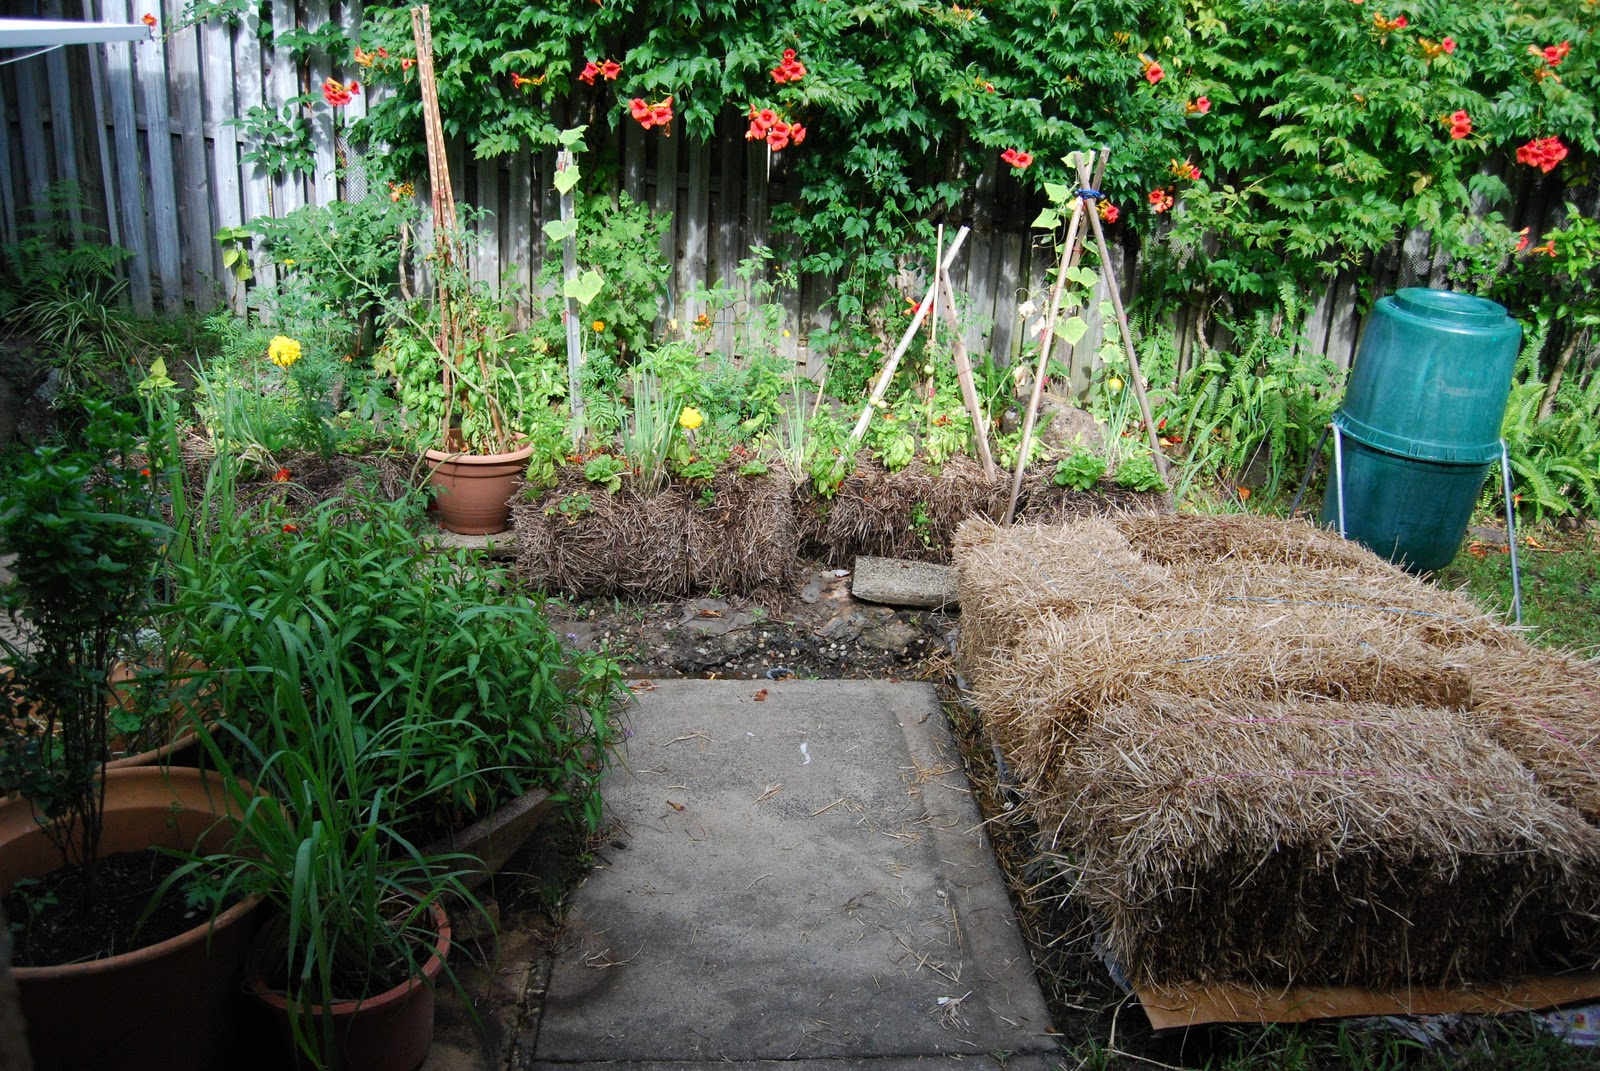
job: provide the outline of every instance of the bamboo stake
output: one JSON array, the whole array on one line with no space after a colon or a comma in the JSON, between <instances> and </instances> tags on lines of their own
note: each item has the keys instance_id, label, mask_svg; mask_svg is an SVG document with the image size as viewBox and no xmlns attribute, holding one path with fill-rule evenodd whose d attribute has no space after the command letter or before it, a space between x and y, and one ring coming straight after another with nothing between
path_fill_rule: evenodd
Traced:
<instances>
[{"instance_id":1,"label":"bamboo stake","mask_svg":"<svg viewBox=\"0 0 1600 1071\"><path fill-rule=\"evenodd\" d=\"M873 410L882 399L896 371L899 362L920 329L931 308L935 288L930 287L929 291L917 308L912 320L900 342L886 362L850 437L852 444L860 441L870 423ZM969 233L969 227L962 226L944 259L943 268L947 268L954 260ZM936 265L936 271L940 270L940 266Z\"/></svg>"},{"instance_id":2,"label":"bamboo stake","mask_svg":"<svg viewBox=\"0 0 1600 1071\"><path fill-rule=\"evenodd\" d=\"M943 312L948 319L953 339L953 353L964 404L973 424L974 436L986 481L992 482L998 473L987 439L988 421L982 410L977 394L971 363L954 310L954 295L947 272L940 271L937 281L944 298Z\"/></svg>"},{"instance_id":3,"label":"bamboo stake","mask_svg":"<svg viewBox=\"0 0 1600 1071\"><path fill-rule=\"evenodd\" d=\"M584 400L581 387L582 343L579 305L575 298L568 296L565 300L564 311L569 389L569 402L572 419L572 439L575 450L580 446L584 428ZM562 244L563 289L576 281L578 274L576 255L575 208L573 192L569 190L560 195L560 220L570 229ZM556 165L558 173L574 165L574 158L570 148L563 148L558 155Z\"/></svg>"},{"instance_id":4,"label":"bamboo stake","mask_svg":"<svg viewBox=\"0 0 1600 1071\"><path fill-rule=\"evenodd\" d=\"M1100 256L1102 276L1110 295L1129 364L1130 378L1133 384L1156 468L1163 481L1170 484L1168 467L1160 446L1123 303L1097 212L1089 212L1089 218ZM1076 164L1080 181L1088 181L1087 169L1081 159ZM1109 149L1102 149L1102 158L1109 155Z\"/></svg>"},{"instance_id":5,"label":"bamboo stake","mask_svg":"<svg viewBox=\"0 0 1600 1071\"><path fill-rule=\"evenodd\" d=\"M1019 453L1007 507L1001 524L1010 525L1013 521L1030 449L1033 430L1041 400L1046 371L1055 340L1055 330L1067 273L1077 262L1082 246L1079 234L1085 209L1084 199L1076 198L1070 218L1067 241L1063 248L1047 311L1039 356L1019 444ZM1081 163L1081 154L1073 154L1074 161Z\"/></svg>"}]
</instances>

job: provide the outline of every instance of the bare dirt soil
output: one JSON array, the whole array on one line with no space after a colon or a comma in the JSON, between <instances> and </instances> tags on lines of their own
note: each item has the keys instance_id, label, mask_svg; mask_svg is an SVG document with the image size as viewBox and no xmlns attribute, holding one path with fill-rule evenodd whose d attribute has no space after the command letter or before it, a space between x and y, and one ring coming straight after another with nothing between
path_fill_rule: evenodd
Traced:
<instances>
[{"instance_id":1,"label":"bare dirt soil","mask_svg":"<svg viewBox=\"0 0 1600 1071\"><path fill-rule=\"evenodd\" d=\"M944 674L957 617L952 613L874 605L852 597L850 571L808 563L801 569L799 586L771 597L707 597L645 603L606 599L553 601L548 608L551 622L576 649L609 651L630 678L714 677L773 680L788 675L810 678L930 678Z\"/></svg>"}]
</instances>

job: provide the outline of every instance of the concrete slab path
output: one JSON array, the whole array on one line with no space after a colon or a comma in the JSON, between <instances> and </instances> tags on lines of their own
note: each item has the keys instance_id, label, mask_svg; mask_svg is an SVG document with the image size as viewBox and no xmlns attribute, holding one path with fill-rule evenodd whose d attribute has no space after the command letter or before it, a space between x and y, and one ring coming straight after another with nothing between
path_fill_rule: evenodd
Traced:
<instances>
[{"instance_id":1,"label":"concrete slab path","mask_svg":"<svg viewBox=\"0 0 1600 1071\"><path fill-rule=\"evenodd\" d=\"M1048 1013L932 686L870 681L652 681L625 718L632 736L605 788L606 804L623 828L573 902L564 945L552 965L541 1013L519 1040L517 1065L551 1071L598 1062L638 1071L731 1063L784 1065L788 1071L889 1071L943 1065L1043 1071L1051 1065Z\"/></svg>"}]
</instances>

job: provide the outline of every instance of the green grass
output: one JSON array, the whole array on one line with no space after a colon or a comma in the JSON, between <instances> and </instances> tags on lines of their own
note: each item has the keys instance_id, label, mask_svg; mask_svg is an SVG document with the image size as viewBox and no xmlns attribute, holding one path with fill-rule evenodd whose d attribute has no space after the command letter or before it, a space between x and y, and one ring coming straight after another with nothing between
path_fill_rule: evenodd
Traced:
<instances>
[{"instance_id":1,"label":"green grass","mask_svg":"<svg viewBox=\"0 0 1600 1071\"><path fill-rule=\"evenodd\" d=\"M1600 534L1590 528L1573 533L1542 529L1530 533L1534 544L1527 544L1530 534L1519 532L1523 619L1533 639L1540 644L1576 650L1590 656L1600 654ZM1440 586L1463 590L1481 606L1510 620L1512 603L1510 559L1504 548L1468 542L1452 563L1435 576Z\"/></svg>"}]
</instances>

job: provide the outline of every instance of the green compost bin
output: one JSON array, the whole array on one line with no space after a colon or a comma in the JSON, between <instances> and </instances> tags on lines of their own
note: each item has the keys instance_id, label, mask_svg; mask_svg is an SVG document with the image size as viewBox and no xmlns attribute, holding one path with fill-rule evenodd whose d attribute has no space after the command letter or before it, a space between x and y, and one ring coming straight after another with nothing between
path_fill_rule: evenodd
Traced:
<instances>
[{"instance_id":1,"label":"green compost bin","mask_svg":"<svg viewBox=\"0 0 1600 1071\"><path fill-rule=\"evenodd\" d=\"M1454 559L1490 465L1500 458L1500 431L1521 339L1521 327L1495 302L1449 291L1409 288L1378 300L1368 322L1341 405L1334 418L1342 441L1344 534L1410 570L1421 572L1440 568ZM1323 502L1322 523L1339 527L1339 485L1334 470Z\"/></svg>"}]
</instances>

